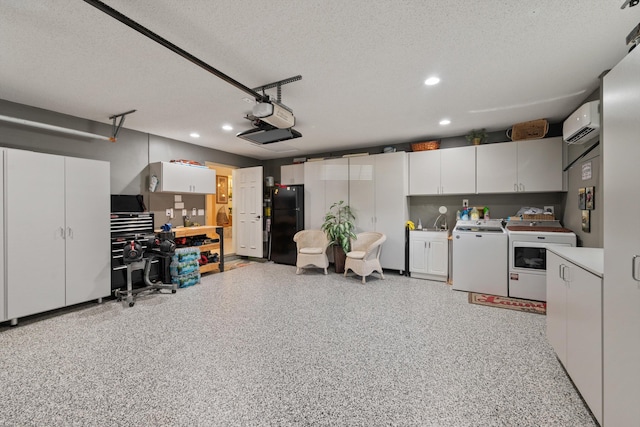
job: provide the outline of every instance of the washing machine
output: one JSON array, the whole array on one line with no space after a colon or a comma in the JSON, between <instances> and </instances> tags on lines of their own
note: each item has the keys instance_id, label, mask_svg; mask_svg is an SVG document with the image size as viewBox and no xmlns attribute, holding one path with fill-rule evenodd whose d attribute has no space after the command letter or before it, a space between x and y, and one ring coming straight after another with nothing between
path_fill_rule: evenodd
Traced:
<instances>
[{"instance_id":1,"label":"washing machine","mask_svg":"<svg viewBox=\"0 0 640 427\"><path fill-rule=\"evenodd\" d=\"M452 232L452 268L452 288L456 290L503 296L508 296L508 282L507 278L508 266L508 236L501 219L490 219L488 220L458 220Z\"/></svg>"}]
</instances>

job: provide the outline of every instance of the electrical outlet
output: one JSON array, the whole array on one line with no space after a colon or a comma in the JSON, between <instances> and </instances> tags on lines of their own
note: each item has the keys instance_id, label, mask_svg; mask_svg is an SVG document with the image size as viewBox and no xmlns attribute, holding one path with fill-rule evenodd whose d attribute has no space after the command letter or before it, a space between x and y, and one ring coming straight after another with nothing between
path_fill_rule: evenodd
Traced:
<instances>
[{"instance_id":1,"label":"electrical outlet","mask_svg":"<svg viewBox=\"0 0 640 427\"><path fill-rule=\"evenodd\" d=\"M166 211L166 216L168 217L172 217L172 210L171 208L167 208Z\"/></svg>"},{"instance_id":2,"label":"electrical outlet","mask_svg":"<svg viewBox=\"0 0 640 427\"><path fill-rule=\"evenodd\" d=\"M469 202L468 199L463 199L462 204L463 207L466 208L469 206Z\"/></svg>"},{"instance_id":3,"label":"electrical outlet","mask_svg":"<svg viewBox=\"0 0 640 427\"><path fill-rule=\"evenodd\" d=\"M196 208L192 208L192 217L195 217L197 214L197 210Z\"/></svg>"}]
</instances>

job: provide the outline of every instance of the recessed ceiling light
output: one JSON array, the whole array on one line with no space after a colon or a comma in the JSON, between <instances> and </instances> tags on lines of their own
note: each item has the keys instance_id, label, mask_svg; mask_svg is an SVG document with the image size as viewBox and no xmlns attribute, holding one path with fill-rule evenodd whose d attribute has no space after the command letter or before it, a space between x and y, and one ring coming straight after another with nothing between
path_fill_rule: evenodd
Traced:
<instances>
[{"instance_id":1,"label":"recessed ceiling light","mask_svg":"<svg viewBox=\"0 0 640 427\"><path fill-rule=\"evenodd\" d=\"M226 124L222 126L222 129L226 131L230 131L234 129L233 128L231 125L227 124Z\"/></svg>"},{"instance_id":2,"label":"recessed ceiling light","mask_svg":"<svg viewBox=\"0 0 640 427\"><path fill-rule=\"evenodd\" d=\"M444 119L439 122L440 125L448 125L452 122L448 119Z\"/></svg>"},{"instance_id":3,"label":"recessed ceiling light","mask_svg":"<svg viewBox=\"0 0 640 427\"><path fill-rule=\"evenodd\" d=\"M199 138L200 136L200 134L196 132L192 132L191 134L190 132L190 137L195 138Z\"/></svg>"},{"instance_id":4,"label":"recessed ceiling light","mask_svg":"<svg viewBox=\"0 0 640 427\"><path fill-rule=\"evenodd\" d=\"M431 77L425 80L425 85L429 85L429 86L438 84L440 81L441 80L437 77Z\"/></svg>"}]
</instances>

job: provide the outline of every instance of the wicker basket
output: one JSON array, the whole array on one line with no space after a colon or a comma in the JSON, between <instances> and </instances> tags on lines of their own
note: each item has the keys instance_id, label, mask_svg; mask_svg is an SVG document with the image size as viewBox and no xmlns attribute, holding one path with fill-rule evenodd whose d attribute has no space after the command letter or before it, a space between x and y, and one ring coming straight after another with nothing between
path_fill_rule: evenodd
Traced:
<instances>
[{"instance_id":1,"label":"wicker basket","mask_svg":"<svg viewBox=\"0 0 640 427\"><path fill-rule=\"evenodd\" d=\"M513 141L533 139L540 139L545 137L549 129L549 123L545 118L537 120L514 124L509 135L509 130L507 130L507 136Z\"/></svg>"},{"instance_id":2,"label":"wicker basket","mask_svg":"<svg viewBox=\"0 0 640 427\"><path fill-rule=\"evenodd\" d=\"M434 140L432 141L428 141L416 143L412 143L411 145L412 151L421 151L434 150L439 149L440 145L440 141L438 140Z\"/></svg>"}]
</instances>

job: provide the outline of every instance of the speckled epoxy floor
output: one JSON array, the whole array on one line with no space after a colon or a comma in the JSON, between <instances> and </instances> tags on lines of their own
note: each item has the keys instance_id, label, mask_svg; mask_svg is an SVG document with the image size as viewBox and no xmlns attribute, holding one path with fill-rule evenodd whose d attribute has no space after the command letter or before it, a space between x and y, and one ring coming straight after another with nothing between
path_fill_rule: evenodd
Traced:
<instances>
[{"instance_id":1,"label":"speckled epoxy floor","mask_svg":"<svg viewBox=\"0 0 640 427\"><path fill-rule=\"evenodd\" d=\"M545 316L467 304L467 295L440 283L406 278L389 271L385 280L370 278L364 286L356 276L346 278L334 273L325 276L315 269L295 276L295 267L259 263L203 278L202 284L170 294L142 296L132 309L114 300L21 320L17 327L0 326L0 425L15 426L317 426L596 426L545 339Z\"/></svg>"}]
</instances>

